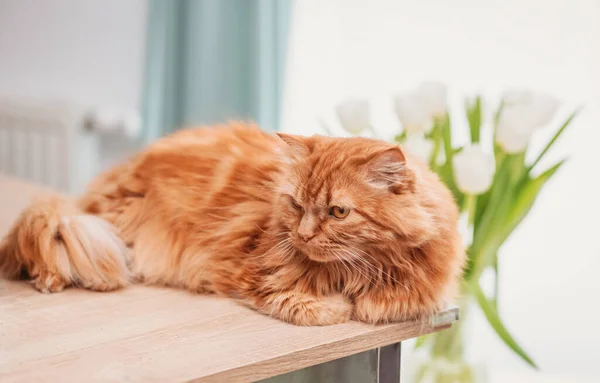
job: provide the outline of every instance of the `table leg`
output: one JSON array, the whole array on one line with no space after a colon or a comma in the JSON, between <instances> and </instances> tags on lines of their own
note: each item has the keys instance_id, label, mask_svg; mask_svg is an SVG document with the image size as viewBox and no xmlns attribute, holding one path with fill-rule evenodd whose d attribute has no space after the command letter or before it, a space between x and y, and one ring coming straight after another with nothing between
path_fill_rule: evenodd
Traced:
<instances>
[{"instance_id":1,"label":"table leg","mask_svg":"<svg viewBox=\"0 0 600 383\"><path fill-rule=\"evenodd\" d=\"M400 383L400 356L401 350L400 343L396 343L391 345L366 351L328 362L263 380L259 383L304 383L308 382L315 383Z\"/></svg>"},{"instance_id":2,"label":"table leg","mask_svg":"<svg viewBox=\"0 0 600 383\"><path fill-rule=\"evenodd\" d=\"M391 345L385 346L378 349L378 368L377 370L378 376L377 383L400 383L401 355L401 343L397 343Z\"/></svg>"}]
</instances>

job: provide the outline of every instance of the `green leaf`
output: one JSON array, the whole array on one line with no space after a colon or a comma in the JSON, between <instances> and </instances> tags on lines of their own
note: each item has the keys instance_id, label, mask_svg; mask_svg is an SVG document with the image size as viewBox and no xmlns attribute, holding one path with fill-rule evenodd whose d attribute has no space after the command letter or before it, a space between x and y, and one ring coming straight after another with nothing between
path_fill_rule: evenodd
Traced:
<instances>
[{"instance_id":1,"label":"green leaf","mask_svg":"<svg viewBox=\"0 0 600 383\"><path fill-rule=\"evenodd\" d=\"M490 199L491 194L491 190L477 196L476 215L475 213L474 227L478 227L482 218L484 214Z\"/></svg>"},{"instance_id":2,"label":"green leaf","mask_svg":"<svg viewBox=\"0 0 600 383\"><path fill-rule=\"evenodd\" d=\"M430 137L433 142L433 147L431 155L429 161L430 169L435 170L438 168L437 162L439 151L441 146L442 138L442 130L443 126L438 119L436 119L431 134L430 132Z\"/></svg>"},{"instance_id":3,"label":"green leaf","mask_svg":"<svg viewBox=\"0 0 600 383\"><path fill-rule=\"evenodd\" d=\"M394 138L394 141L398 143L402 143L405 140L407 136L406 131L402 131L399 135L398 133Z\"/></svg>"},{"instance_id":4,"label":"green leaf","mask_svg":"<svg viewBox=\"0 0 600 383\"><path fill-rule=\"evenodd\" d=\"M488 321L499 337L503 340L505 344L531 366L537 369L539 369L535 363L527 354L515 340L508 331L502 322L496 310L485 296L478 283L470 283L467 288L472 292Z\"/></svg>"},{"instance_id":5,"label":"green leaf","mask_svg":"<svg viewBox=\"0 0 600 383\"><path fill-rule=\"evenodd\" d=\"M503 175L501 172L503 165L506 166L504 163L508 156L498 145L494 144L495 149L494 154L496 162L496 171L492 185L492 189L478 196L475 219L474 224L476 228L479 227L481 221L484 215L487 210L488 205L490 201L492 191L495 187L498 181L499 177Z\"/></svg>"},{"instance_id":6,"label":"green leaf","mask_svg":"<svg viewBox=\"0 0 600 383\"><path fill-rule=\"evenodd\" d=\"M452 163L453 150L452 147L451 124L449 115L446 115L444 119L441 122L442 135L444 147L444 151L446 156L446 163Z\"/></svg>"},{"instance_id":7,"label":"green leaf","mask_svg":"<svg viewBox=\"0 0 600 383\"><path fill-rule=\"evenodd\" d=\"M451 171L452 167L445 164L442 166L434 169L442 181L450 190L454 198L456 203L459 207L463 205L464 196L456 187L454 183L453 177Z\"/></svg>"},{"instance_id":8,"label":"green leaf","mask_svg":"<svg viewBox=\"0 0 600 383\"><path fill-rule=\"evenodd\" d=\"M470 280L477 280L485 268L491 265L493 254L496 253L501 244L500 237L503 223L510 209L515 188L511 183L511 175L512 161L519 160L519 158L513 155L507 155L504 158L496 174L489 199L486 203L484 212L478 222L476 216L476 223L474 227L473 240L469 251L472 258L468 268L465 272L465 279Z\"/></svg>"},{"instance_id":9,"label":"green leaf","mask_svg":"<svg viewBox=\"0 0 600 383\"><path fill-rule=\"evenodd\" d=\"M535 167L544 156L547 152L558 139L570 124L573 119L574 119L581 109L577 109L570 115L560 128L533 162L528 168L528 174Z\"/></svg>"},{"instance_id":10,"label":"green leaf","mask_svg":"<svg viewBox=\"0 0 600 383\"><path fill-rule=\"evenodd\" d=\"M494 155L496 160L496 164L497 168L502 161L505 154L501 147L495 142L497 128L504 105L504 100L502 99L496 112L493 118L493 141Z\"/></svg>"},{"instance_id":11,"label":"green leaf","mask_svg":"<svg viewBox=\"0 0 600 383\"><path fill-rule=\"evenodd\" d=\"M564 162L558 163L536 178L532 179L525 177L517 183L511 180L511 171L514 167L512 161L523 161L518 155L511 155L506 157L501 166L489 197L485 196L479 196L477 210L481 201L485 201L485 209L480 218L476 216L473 242L470 248L470 263L465 272L465 280L477 280L485 268L493 265L495 255L504 242L527 215L531 209L539 192L545 183L551 178Z\"/></svg>"},{"instance_id":12,"label":"green leaf","mask_svg":"<svg viewBox=\"0 0 600 383\"><path fill-rule=\"evenodd\" d=\"M567 160L562 160L534 179L526 178L519 188L517 196L514 199L510 210L506 218L504 227L502 231L502 241L506 240L514 230L522 221L527 215L533 206L540 191L547 182L560 168Z\"/></svg>"},{"instance_id":13,"label":"green leaf","mask_svg":"<svg viewBox=\"0 0 600 383\"><path fill-rule=\"evenodd\" d=\"M495 175L490 193L489 200L481 218L475 228L474 237L472 247L473 252L477 253L481 246L480 242L485 238L486 238L492 227L492 223L497 220L498 220L497 211L501 201L507 197L506 195L510 185L511 157L507 156L500 165L500 166Z\"/></svg>"},{"instance_id":14,"label":"green leaf","mask_svg":"<svg viewBox=\"0 0 600 383\"><path fill-rule=\"evenodd\" d=\"M423 336L418 337L414 346L415 349L417 349L421 347L425 344L426 344L427 340L428 340L428 336L427 335L423 335Z\"/></svg>"},{"instance_id":15,"label":"green leaf","mask_svg":"<svg viewBox=\"0 0 600 383\"><path fill-rule=\"evenodd\" d=\"M446 161L443 168L444 180L447 186L451 191L459 205L459 207L463 197L461 192L457 188L454 177L453 160L454 151L452 147L451 124L449 115L447 113L443 120L441 120L441 125L443 145Z\"/></svg>"},{"instance_id":16,"label":"green leaf","mask_svg":"<svg viewBox=\"0 0 600 383\"><path fill-rule=\"evenodd\" d=\"M516 184L521 180L523 176L527 174L526 170L525 161L525 151L517 154L512 155L512 159L510 165L510 179L512 184Z\"/></svg>"}]
</instances>

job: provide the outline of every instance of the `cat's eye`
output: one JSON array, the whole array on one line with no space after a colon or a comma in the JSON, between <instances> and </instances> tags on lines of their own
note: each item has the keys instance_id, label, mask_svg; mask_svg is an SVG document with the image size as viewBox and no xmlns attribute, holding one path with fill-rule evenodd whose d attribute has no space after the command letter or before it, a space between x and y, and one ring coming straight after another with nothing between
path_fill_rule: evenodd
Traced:
<instances>
[{"instance_id":1,"label":"cat's eye","mask_svg":"<svg viewBox=\"0 0 600 383\"><path fill-rule=\"evenodd\" d=\"M334 206L330 208L329 214L334 217L340 219L347 217L350 212L350 208L346 208L337 206Z\"/></svg>"},{"instance_id":2,"label":"cat's eye","mask_svg":"<svg viewBox=\"0 0 600 383\"><path fill-rule=\"evenodd\" d=\"M303 209L301 205L292 197L290 197L291 205L297 210L301 210Z\"/></svg>"}]
</instances>

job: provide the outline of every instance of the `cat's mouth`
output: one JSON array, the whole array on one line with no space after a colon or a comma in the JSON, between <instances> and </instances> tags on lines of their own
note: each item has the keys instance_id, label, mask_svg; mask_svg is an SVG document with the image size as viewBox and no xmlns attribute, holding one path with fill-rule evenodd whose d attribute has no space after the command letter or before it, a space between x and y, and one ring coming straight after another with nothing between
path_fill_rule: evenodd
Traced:
<instances>
[{"instance_id":1,"label":"cat's mouth","mask_svg":"<svg viewBox=\"0 0 600 383\"><path fill-rule=\"evenodd\" d=\"M310 260L323 263L332 261L333 259L325 254L321 252L309 251L310 252L305 252L306 255Z\"/></svg>"},{"instance_id":2,"label":"cat's mouth","mask_svg":"<svg viewBox=\"0 0 600 383\"><path fill-rule=\"evenodd\" d=\"M294 245L298 250L308 258L313 261L322 263L335 261L338 260L333 252L329 249L319 247L311 244L302 243L298 243Z\"/></svg>"}]
</instances>

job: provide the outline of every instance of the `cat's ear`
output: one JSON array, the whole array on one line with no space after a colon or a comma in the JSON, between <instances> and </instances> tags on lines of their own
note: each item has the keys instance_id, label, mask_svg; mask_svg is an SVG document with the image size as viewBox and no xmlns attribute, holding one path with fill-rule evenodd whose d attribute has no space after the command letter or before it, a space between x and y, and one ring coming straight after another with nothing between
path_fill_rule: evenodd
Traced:
<instances>
[{"instance_id":1,"label":"cat's ear","mask_svg":"<svg viewBox=\"0 0 600 383\"><path fill-rule=\"evenodd\" d=\"M409 191L414 191L414 173L406 167L406 160L404 154L398 146L375 153L367 162L364 171L364 176L367 182L372 186L378 188L384 188L395 194L399 194Z\"/></svg>"},{"instance_id":2,"label":"cat's ear","mask_svg":"<svg viewBox=\"0 0 600 383\"><path fill-rule=\"evenodd\" d=\"M281 133L276 133L277 136L288 145L288 154L296 158L300 158L305 157L309 155L311 151L311 146L308 138L300 136L293 135Z\"/></svg>"}]
</instances>

